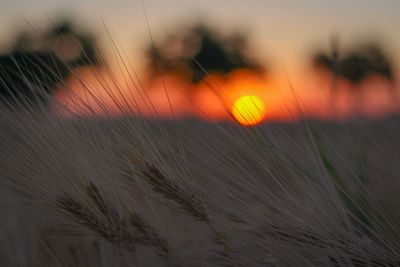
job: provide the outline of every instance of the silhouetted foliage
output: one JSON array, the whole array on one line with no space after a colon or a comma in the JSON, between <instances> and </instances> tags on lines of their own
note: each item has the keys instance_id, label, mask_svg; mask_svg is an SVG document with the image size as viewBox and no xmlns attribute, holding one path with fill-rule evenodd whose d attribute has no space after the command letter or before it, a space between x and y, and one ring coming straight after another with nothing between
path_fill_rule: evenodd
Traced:
<instances>
[{"instance_id":1,"label":"silhouetted foliage","mask_svg":"<svg viewBox=\"0 0 400 267\"><path fill-rule=\"evenodd\" d=\"M95 40L91 35L80 31L69 21L63 21L52 26L42 35L34 35L24 32L19 34L15 40L14 44L10 51L0 56L0 100L10 102L22 102L26 104L46 104L48 97L55 89L71 72L76 67L97 64L99 63Z\"/></svg>"},{"instance_id":2,"label":"silhouetted foliage","mask_svg":"<svg viewBox=\"0 0 400 267\"><path fill-rule=\"evenodd\" d=\"M209 73L227 74L237 69L243 68L252 70L261 74L264 72L262 65L250 58L247 49L247 37L241 33L237 33L225 38L219 35L209 28L201 24L190 27L188 30L177 29L176 33L173 33L167 37L162 45L158 46L152 44L148 50L148 55L150 63L150 70L154 76L164 73L173 73L179 75L193 83L199 82Z\"/></svg>"},{"instance_id":3,"label":"silhouetted foliage","mask_svg":"<svg viewBox=\"0 0 400 267\"><path fill-rule=\"evenodd\" d=\"M336 43L333 43L331 54L323 52L318 53L314 56L313 61L315 67L328 70L336 76L341 77L353 84L357 84L363 81L367 78L373 75L381 76L391 82L394 82L393 67L382 47L376 44L371 43L348 52L342 56L340 54Z\"/></svg>"},{"instance_id":4,"label":"silhouetted foliage","mask_svg":"<svg viewBox=\"0 0 400 267\"><path fill-rule=\"evenodd\" d=\"M38 104L46 102L47 96L69 73L67 66L52 52L45 53L37 51L29 52L14 51L9 54L0 56L0 93L2 100L11 101L14 103L18 102L22 102L25 104Z\"/></svg>"},{"instance_id":5,"label":"silhouetted foliage","mask_svg":"<svg viewBox=\"0 0 400 267\"><path fill-rule=\"evenodd\" d=\"M81 32L69 21L62 21L59 23L57 23L54 27L50 28L45 37L46 44L48 45L50 50L54 52L64 61L71 67L96 64L99 62L98 56L96 50L97 50L94 37L90 34Z\"/></svg>"}]
</instances>

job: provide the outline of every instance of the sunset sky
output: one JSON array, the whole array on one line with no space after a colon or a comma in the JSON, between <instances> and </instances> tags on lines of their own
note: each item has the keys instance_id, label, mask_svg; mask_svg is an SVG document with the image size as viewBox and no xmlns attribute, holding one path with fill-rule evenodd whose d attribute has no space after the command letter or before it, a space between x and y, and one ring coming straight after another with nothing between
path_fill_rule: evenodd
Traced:
<instances>
[{"instance_id":1,"label":"sunset sky","mask_svg":"<svg viewBox=\"0 0 400 267\"><path fill-rule=\"evenodd\" d=\"M396 59L400 59L400 36L399 32L400 22L400 1L394 0L339 0L335 1L319 0L303 0L299 1L277 0L250 0L246 1L238 0L204 0L200 1L180 0L144 0L150 22L151 31L157 36L177 24L181 24L196 18L204 18L229 31L237 27L249 30L253 39L253 43L261 57L282 64L294 63L301 64L301 59L313 45L324 44L332 33L339 33L344 42L351 42L354 37L366 38L377 35L385 40L387 47L396 53ZM0 9L0 26L1 40L7 39L14 26L24 26L24 18L35 24L47 21L46 16L54 17L60 14L68 13L73 15L102 32L101 17L105 20L108 27L114 32L125 48L137 56L140 48L148 38L145 16L139 0L119 0L115 1L99 0L37 0L33 1L25 0L3 0Z\"/></svg>"},{"instance_id":2,"label":"sunset sky","mask_svg":"<svg viewBox=\"0 0 400 267\"><path fill-rule=\"evenodd\" d=\"M340 35L341 43L345 46L359 40L378 39L390 53L396 66L400 66L400 36L399 32L400 22L400 0L338 0L334 1L322 0L303 0L299 1L277 0L204 0L200 1L182 0L143 0L146 8L152 34L156 41L169 31L180 25L200 19L206 20L211 26L215 25L220 31L229 32L240 28L249 33L254 54L261 62L266 62L275 76L274 86L282 86L286 73L294 85L302 89L306 96L310 91L304 87L310 88L318 86L315 82L309 82L304 73L308 71L310 53L317 48L327 48L332 34ZM129 55L139 70L143 64L142 52L149 39L145 13L139 0L122 0L118 1L98 0L3 0L0 6L0 46L6 46L8 41L13 35L16 28L24 28L26 24L25 19L34 25L40 25L48 22L47 16L54 18L63 14L71 14L97 32L101 41L106 41L102 19L118 41L125 53Z\"/></svg>"}]
</instances>

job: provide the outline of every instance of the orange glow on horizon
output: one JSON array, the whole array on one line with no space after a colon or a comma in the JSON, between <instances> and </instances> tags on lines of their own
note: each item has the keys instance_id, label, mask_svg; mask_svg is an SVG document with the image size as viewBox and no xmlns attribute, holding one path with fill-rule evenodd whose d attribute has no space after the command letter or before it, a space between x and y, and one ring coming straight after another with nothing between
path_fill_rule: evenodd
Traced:
<instances>
[{"instance_id":1,"label":"orange glow on horizon","mask_svg":"<svg viewBox=\"0 0 400 267\"><path fill-rule=\"evenodd\" d=\"M294 89L288 82L286 77L269 76L268 79L245 70L237 70L225 76L215 74L211 74L198 84L193 84L173 75L166 75L147 82L128 81L125 74L113 74L104 69L82 68L77 70L54 95L54 111L62 116L86 116L109 117L131 115L148 118L156 118L179 119L191 117L198 118L208 121L232 121L233 117L243 125L250 125L264 121L294 121L304 116L322 119L345 119L358 114L366 115L370 117L382 116L398 109L384 85L379 80L367 82L364 86L363 91L365 98L365 103L356 102L357 95L350 94L356 91L341 81L335 100L330 98L330 82L322 83L316 80L306 78L307 82L297 81ZM240 104L243 96L257 96L258 100ZM241 105L250 106L250 114ZM259 110L252 111L257 105ZM244 118L250 123L240 120ZM253 104L259 101L260 104Z\"/></svg>"}]
</instances>

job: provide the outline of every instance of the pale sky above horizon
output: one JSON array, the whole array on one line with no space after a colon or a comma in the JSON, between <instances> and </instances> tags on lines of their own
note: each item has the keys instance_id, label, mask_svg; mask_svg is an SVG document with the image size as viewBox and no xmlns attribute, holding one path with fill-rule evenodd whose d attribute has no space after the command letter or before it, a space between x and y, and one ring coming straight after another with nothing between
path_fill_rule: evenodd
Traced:
<instances>
[{"instance_id":1,"label":"pale sky above horizon","mask_svg":"<svg viewBox=\"0 0 400 267\"><path fill-rule=\"evenodd\" d=\"M396 65L400 65L400 35L397 30L400 25L400 1L396 0L350 0L338 0L334 1L322 0L303 0L299 1L279 0L213 0L194 1L184 0L144 0L150 24L150 29L155 39L175 27L199 18L204 18L209 23L224 31L235 29L243 29L249 32L256 56L276 68L283 66L289 70L305 64L305 59L309 52L314 48L326 46L332 34L338 34L344 44L360 39L377 38L392 53ZM121 0L117 1L97 0L37 0L33 1L23 0L3 0L0 6L0 44L11 38L15 28L20 28L26 25L25 19L34 25L39 25L48 21L47 16L54 19L60 14L71 14L96 31L102 36L104 32L103 19L108 27L115 35L125 52L140 62L140 56L141 50L149 40L148 30L144 13L140 0Z\"/></svg>"}]
</instances>

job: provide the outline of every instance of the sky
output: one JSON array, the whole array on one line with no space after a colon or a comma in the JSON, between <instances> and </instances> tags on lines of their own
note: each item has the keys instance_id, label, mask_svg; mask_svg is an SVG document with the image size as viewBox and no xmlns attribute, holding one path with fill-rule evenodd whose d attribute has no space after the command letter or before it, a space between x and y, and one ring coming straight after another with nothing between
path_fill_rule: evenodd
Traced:
<instances>
[{"instance_id":1,"label":"sky","mask_svg":"<svg viewBox=\"0 0 400 267\"><path fill-rule=\"evenodd\" d=\"M355 38L369 38L369 36L378 36L384 39L387 47L395 53L396 59L400 59L400 35L398 31L400 24L400 17L397 13L400 9L400 0L338 0L334 1L320 0L246 0L204 0L200 1L182 0L143 0L150 25L150 29L155 38L176 25L189 22L192 18L204 18L211 23L228 30L238 28L242 28L250 32L254 46L263 59L273 61L278 65L284 64L288 68L295 64L301 64L302 58L314 45L325 44L332 34L339 34L345 44ZM141 48L149 39L145 13L139 0L119 0L115 1L97 0L37 0L33 1L25 0L3 0L0 9L0 40L8 39L11 29L16 25L24 26L25 19L36 25L47 21L47 15L51 18L64 13L72 14L100 32L104 30L101 20L103 19L108 27L116 36L126 50L131 51L133 57L139 57Z\"/></svg>"},{"instance_id":2,"label":"sky","mask_svg":"<svg viewBox=\"0 0 400 267\"><path fill-rule=\"evenodd\" d=\"M208 24L226 32L242 29L249 33L252 48L256 57L262 62L266 62L273 72L283 76L287 75L294 84L304 83L304 73L309 66L309 54L317 48L328 48L330 37L334 34L338 35L344 47L358 40L368 40L372 38L380 41L391 54L395 63L400 66L400 36L399 32L400 22L400 1L396 0L283 0L204 0L200 1L184 0L143 0L144 9L140 0L119 0L115 1L103 0L2 0L0 7L0 46L12 37L15 27L24 28L27 22L36 25L46 24L50 18L54 18L62 14L71 14L94 30L106 44L108 39L104 37L105 26L109 29L124 51L140 69L143 64L143 49L150 39L149 30L156 41L169 31L180 25L199 19L206 20Z\"/></svg>"}]
</instances>

